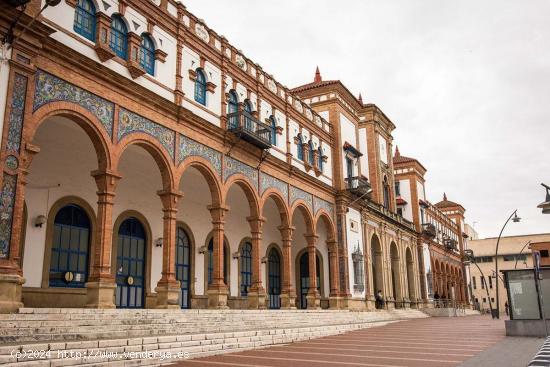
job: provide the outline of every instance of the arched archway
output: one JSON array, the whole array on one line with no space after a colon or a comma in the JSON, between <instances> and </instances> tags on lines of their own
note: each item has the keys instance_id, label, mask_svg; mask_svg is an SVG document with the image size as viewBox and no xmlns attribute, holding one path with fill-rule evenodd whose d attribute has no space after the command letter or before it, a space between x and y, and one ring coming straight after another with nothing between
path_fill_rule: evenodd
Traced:
<instances>
[{"instance_id":1,"label":"arched archway","mask_svg":"<svg viewBox=\"0 0 550 367\"><path fill-rule=\"evenodd\" d=\"M391 274L391 278L392 292L393 298L395 302L396 307L400 307L403 295L402 294L400 274L400 259L396 243L392 242L390 245L390 252Z\"/></svg>"},{"instance_id":2,"label":"arched archway","mask_svg":"<svg viewBox=\"0 0 550 367\"><path fill-rule=\"evenodd\" d=\"M267 282L266 282L268 301L268 309L277 309L281 308L281 300L280 298L282 282L282 258L281 253L279 249L276 245L272 245L268 248L267 255Z\"/></svg>"},{"instance_id":3,"label":"arched archway","mask_svg":"<svg viewBox=\"0 0 550 367\"><path fill-rule=\"evenodd\" d=\"M316 248L318 237L314 233L313 217L310 210L306 204L299 201L292 206L291 213L291 220L293 231L291 250L294 265L292 268L293 272L292 281L297 294L296 307L305 306L301 301L302 292L306 294L302 295L309 300L306 305L310 308L318 308L320 305L320 297L317 280L320 280L317 270L322 270L318 264L318 256L316 256ZM306 274L300 274L300 269L305 269L304 267L300 268L299 263L304 252L308 255L308 276L307 289L304 288L305 283L301 282L301 277Z\"/></svg>"}]
</instances>

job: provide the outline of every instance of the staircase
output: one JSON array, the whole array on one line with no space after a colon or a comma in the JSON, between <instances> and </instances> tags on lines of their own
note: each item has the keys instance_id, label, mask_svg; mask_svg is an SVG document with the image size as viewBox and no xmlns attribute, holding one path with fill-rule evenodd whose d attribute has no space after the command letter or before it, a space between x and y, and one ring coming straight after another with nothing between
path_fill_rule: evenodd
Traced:
<instances>
[{"instance_id":1,"label":"staircase","mask_svg":"<svg viewBox=\"0 0 550 367\"><path fill-rule=\"evenodd\" d=\"M416 310L403 310L368 312L320 310L123 310L21 308L18 314L0 314L0 365L22 367L32 366L49 367L76 365L112 367L146 365L157 365L210 355L257 348L341 333L357 329L371 327L405 319L427 317L424 313Z\"/></svg>"}]
</instances>

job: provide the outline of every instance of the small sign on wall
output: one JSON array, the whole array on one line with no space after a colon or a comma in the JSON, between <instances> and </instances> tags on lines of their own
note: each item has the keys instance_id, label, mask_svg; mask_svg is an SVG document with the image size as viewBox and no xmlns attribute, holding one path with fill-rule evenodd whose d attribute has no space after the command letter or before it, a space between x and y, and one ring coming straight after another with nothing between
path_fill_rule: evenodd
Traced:
<instances>
[{"instance_id":1,"label":"small sign on wall","mask_svg":"<svg viewBox=\"0 0 550 367\"><path fill-rule=\"evenodd\" d=\"M358 232L359 230L359 225L357 221L350 219L350 230L354 232Z\"/></svg>"}]
</instances>

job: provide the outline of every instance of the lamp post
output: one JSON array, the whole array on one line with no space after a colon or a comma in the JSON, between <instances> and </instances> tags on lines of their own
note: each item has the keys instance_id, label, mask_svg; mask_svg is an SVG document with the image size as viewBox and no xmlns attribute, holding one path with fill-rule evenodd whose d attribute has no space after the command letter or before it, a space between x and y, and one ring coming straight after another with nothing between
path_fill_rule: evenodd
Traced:
<instances>
[{"instance_id":1,"label":"lamp post","mask_svg":"<svg viewBox=\"0 0 550 367\"><path fill-rule=\"evenodd\" d=\"M522 248L518 256L516 257L514 269L517 269L518 258L522 253L525 248L531 243L531 240L529 240Z\"/></svg>"},{"instance_id":2,"label":"lamp post","mask_svg":"<svg viewBox=\"0 0 550 367\"><path fill-rule=\"evenodd\" d=\"M511 218L514 223L520 222L521 218L517 216L517 209L512 212L512 213L508 218L504 224L500 232L499 236L497 240L495 255L495 274L497 275L496 280L496 318L499 319L500 317L499 290L498 267L498 252L500 239L504 230Z\"/></svg>"},{"instance_id":3,"label":"lamp post","mask_svg":"<svg viewBox=\"0 0 550 367\"><path fill-rule=\"evenodd\" d=\"M546 185L543 183L541 183L541 187L542 185L546 190L546 196L545 201L538 205L537 207L542 209L542 213L545 214L550 214L550 186Z\"/></svg>"},{"instance_id":4,"label":"lamp post","mask_svg":"<svg viewBox=\"0 0 550 367\"><path fill-rule=\"evenodd\" d=\"M485 288L490 310L493 317L494 318L493 313L494 315L493 311L491 299L489 293L489 288L487 284L485 275L484 274L479 266L475 261L475 257L472 249L467 249L465 251L464 249L465 260L465 265L469 265L469 264L473 263L477 268L481 275L481 282L482 282L484 286L481 286ZM469 263L467 264L466 263L467 261Z\"/></svg>"}]
</instances>

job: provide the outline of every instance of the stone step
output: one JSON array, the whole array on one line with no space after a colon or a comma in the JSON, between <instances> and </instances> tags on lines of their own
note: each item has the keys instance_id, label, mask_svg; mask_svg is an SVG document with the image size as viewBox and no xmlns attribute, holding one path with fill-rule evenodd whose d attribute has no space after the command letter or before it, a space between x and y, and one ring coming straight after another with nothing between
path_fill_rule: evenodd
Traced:
<instances>
[{"instance_id":1,"label":"stone step","mask_svg":"<svg viewBox=\"0 0 550 367\"><path fill-rule=\"evenodd\" d=\"M224 353L260 348L271 345L289 343L329 335L334 335L353 330L386 324L393 321L386 321L341 325L294 328L218 333L203 333L157 337L127 338L103 340L49 343L32 343L0 347L0 365L19 367L50 367L79 365L80 366L102 366L109 367L151 365L158 365L175 362L185 357L194 358ZM45 351L41 355L35 354L41 358L30 360L23 351ZM176 358L163 358L171 356Z\"/></svg>"}]
</instances>

